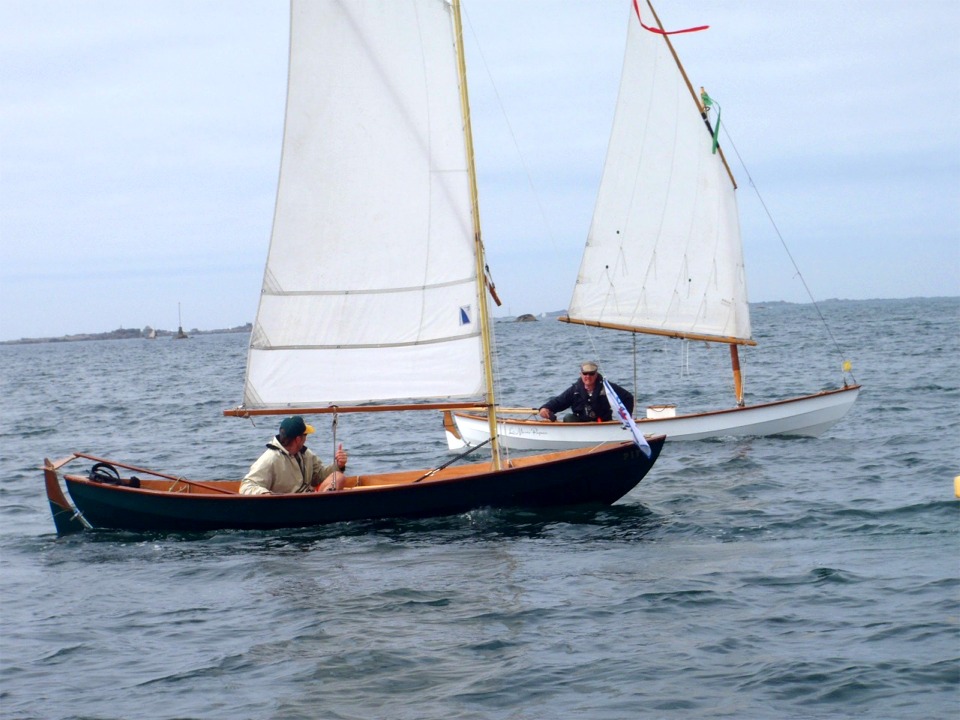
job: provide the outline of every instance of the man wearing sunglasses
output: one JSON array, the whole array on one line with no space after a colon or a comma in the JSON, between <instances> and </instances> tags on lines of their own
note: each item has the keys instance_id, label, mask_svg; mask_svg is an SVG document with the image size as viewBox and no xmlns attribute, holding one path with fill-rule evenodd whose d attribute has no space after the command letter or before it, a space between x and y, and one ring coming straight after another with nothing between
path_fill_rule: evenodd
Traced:
<instances>
[{"instance_id":1,"label":"man wearing sunglasses","mask_svg":"<svg viewBox=\"0 0 960 720\"><path fill-rule=\"evenodd\" d=\"M564 422L592 422L609 421L613 419L613 413L603 386L603 377L598 371L597 363L590 361L580 364L580 377L569 388L559 395L550 399L539 408L539 417L556 422L558 412L568 408L572 411L562 418ZM609 382L631 415L634 405L633 395L615 383Z\"/></svg>"}]
</instances>

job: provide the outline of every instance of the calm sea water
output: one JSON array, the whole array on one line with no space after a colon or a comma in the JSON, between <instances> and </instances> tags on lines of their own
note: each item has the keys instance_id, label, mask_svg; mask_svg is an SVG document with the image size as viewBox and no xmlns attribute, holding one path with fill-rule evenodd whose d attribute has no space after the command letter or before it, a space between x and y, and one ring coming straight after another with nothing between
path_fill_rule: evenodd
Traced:
<instances>
[{"instance_id":1,"label":"calm sea water","mask_svg":"<svg viewBox=\"0 0 960 720\"><path fill-rule=\"evenodd\" d=\"M848 417L819 439L771 438L668 444L653 471L636 490L610 509L556 513L478 511L436 520L352 524L294 531L157 535L101 533L57 539L44 495L39 464L78 449L193 478L241 477L274 430L275 419L253 423L220 415L241 398L246 335L0 347L0 715L4 718L768 718L956 718L960 712L960 533L952 480L960 471L960 298L821 303L842 353L838 354L810 305L770 305L754 309L758 348L743 352L748 397L760 401L838 384L841 360L849 358L865 391ZM597 357L608 377L633 388L632 339L548 321L497 324L503 403L534 406L572 381L580 359ZM650 339L640 341L636 381L640 405L673 402L683 410L730 404L727 350ZM448 458L438 415L341 416L337 433L359 471L440 464ZM327 455L334 442L325 416L312 447Z\"/></svg>"}]
</instances>

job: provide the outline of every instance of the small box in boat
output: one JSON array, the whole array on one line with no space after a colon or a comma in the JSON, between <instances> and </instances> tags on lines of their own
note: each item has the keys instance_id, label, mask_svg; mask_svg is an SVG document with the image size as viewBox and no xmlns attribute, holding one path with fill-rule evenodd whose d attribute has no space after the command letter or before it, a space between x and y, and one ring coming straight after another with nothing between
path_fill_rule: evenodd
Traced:
<instances>
[{"instance_id":1,"label":"small box in boat","mask_svg":"<svg viewBox=\"0 0 960 720\"><path fill-rule=\"evenodd\" d=\"M647 407L646 417L649 419L654 419L671 418L676 416L676 405L652 405Z\"/></svg>"}]
</instances>

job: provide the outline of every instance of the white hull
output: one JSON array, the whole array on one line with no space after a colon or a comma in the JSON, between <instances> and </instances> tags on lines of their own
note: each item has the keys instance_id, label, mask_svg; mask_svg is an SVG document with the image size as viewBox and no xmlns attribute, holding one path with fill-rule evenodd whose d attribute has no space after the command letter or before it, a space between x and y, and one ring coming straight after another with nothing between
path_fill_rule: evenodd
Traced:
<instances>
[{"instance_id":1,"label":"white hull","mask_svg":"<svg viewBox=\"0 0 960 720\"><path fill-rule=\"evenodd\" d=\"M637 423L644 435L666 435L668 441L747 436L787 435L816 437L843 418L857 399L861 386L854 385L787 400L736 408L653 419L645 418L637 419ZM591 446L606 442L618 442L631 439L629 432L619 422L589 423L548 422L531 419L506 419L498 416L500 446L518 450L547 449L562 449ZM489 439L489 426L485 414L451 413L455 424L445 423L448 446L452 451L481 443Z\"/></svg>"}]
</instances>

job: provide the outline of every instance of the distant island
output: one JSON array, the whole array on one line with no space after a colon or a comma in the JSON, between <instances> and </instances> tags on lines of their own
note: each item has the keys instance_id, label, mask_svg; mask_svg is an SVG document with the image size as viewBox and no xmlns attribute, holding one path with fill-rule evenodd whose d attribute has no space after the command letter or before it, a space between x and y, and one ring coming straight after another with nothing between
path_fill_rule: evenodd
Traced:
<instances>
[{"instance_id":1,"label":"distant island","mask_svg":"<svg viewBox=\"0 0 960 720\"><path fill-rule=\"evenodd\" d=\"M174 338L178 337L178 331L162 330L147 326L142 329L121 328L116 330L99 333L89 333L69 335L58 337L32 338L22 338L18 340L0 341L0 345L52 343L94 340L157 339L161 337ZM209 334L248 333L252 331L252 322L244 325L230 328L209 330L192 329L187 332L188 336Z\"/></svg>"},{"instance_id":2,"label":"distant island","mask_svg":"<svg viewBox=\"0 0 960 720\"><path fill-rule=\"evenodd\" d=\"M154 329L148 326L142 329L121 328L109 332L76 334L59 337L28 338L0 341L0 345L54 343L93 340L147 339L164 337L173 339L178 335L177 331ZM566 315L567 310L555 310L538 314L526 313L515 316L510 315L494 318L499 322L530 322L545 318L554 318ZM214 334L237 333L248 333L252 331L252 322L244 325L230 328L207 330L193 329L186 331L188 336ZM751 302L752 306L761 310L766 306L791 305L799 304L789 301L774 300L763 302ZM831 298L819 302L823 304L849 301L839 298ZM910 299L940 299L938 298L906 298ZM890 303L902 299L889 299Z\"/></svg>"},{"instance_id":3,"label":"distant island","mask_svg":"<svg viewBox=\"0 0 960 720\"><path fill-rule=\"evenodd\" d=\"M495 318L497 321L510 322L534 322L541 319L558 317L567 315L567 310L554 310L556 311L542 312L538 314L530 313L526 313L514 316L508 315Z\"/></svg>"}]
</instances>

